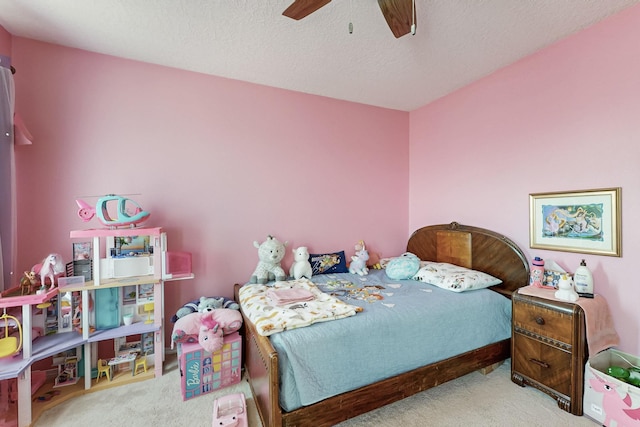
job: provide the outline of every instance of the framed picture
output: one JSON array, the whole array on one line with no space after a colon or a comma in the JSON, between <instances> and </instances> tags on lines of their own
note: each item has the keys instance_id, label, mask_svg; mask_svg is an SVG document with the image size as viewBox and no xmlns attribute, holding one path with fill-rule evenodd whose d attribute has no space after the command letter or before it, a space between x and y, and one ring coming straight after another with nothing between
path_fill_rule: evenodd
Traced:
<instances>
[{"instance_id":1,"label":"framed picture","mask_svg":"<svg viewBox=\"0 0 640 427\"><path fill-rule=\"evenodd\" d=\"M89 242L83 242L79 243L72 243L73 249L73 260L90 260L92 256L92 244Z\"/></svg>"},{"instance_id":2,"label":"framed picture","mask_svg":"<svg viewBox=\"0 0 640 427\"><path fill-rule=\"evenodd\" d=\"M565 192L541 193L530 194L530 247L534 248L601 255L614 256L621 256L621 188L614 188Z\"/></svg>"}]
</instances>

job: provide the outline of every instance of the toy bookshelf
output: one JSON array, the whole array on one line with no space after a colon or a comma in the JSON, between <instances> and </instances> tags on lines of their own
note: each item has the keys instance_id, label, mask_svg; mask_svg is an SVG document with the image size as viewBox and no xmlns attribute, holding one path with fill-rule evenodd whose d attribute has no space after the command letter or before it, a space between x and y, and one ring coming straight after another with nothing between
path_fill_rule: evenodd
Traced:
<instances>
[{"instance_id":1,"label":"toy bookshelf","mask_svg":"<svg viewBox=\"0 0 640 427\"><path fill-rule=\"evenodd\" d=\"M26 427L34 422L32 407L32 364L37 361L62 354L67 355L58 361L58 381L50 385L44 384L38 393L52 396L46 404L38 407L47 409L68 398L70 393L74 395L88 391L93 387L91 373L97 362L97 343L106 340L114 340L137 335L154 371L148 375L124 376L115 383L121 384L162 375L164 356L164 281L194 278L190 271L168 277L165 275L166 237L161 227L150 228L100 229L70 231L71 240L90 241L92 275L82 274L82 280L63 280L58 287L38 295L15 296L13 292L6 291L0 299L0 309L9 308L22 313L23 340L22 357L17 356L0 359L0 380L17 379L18 427ZM145 257L148 268L139 275L133 276L124 275L129 267L126 260L116 260L107 253L108 242L127 236L148 236ZM96 329L96 312L91 307L100 301L94 297L96 289L104 293L108 304L118 299L118 324L111 318L103 322L104 329ZM42 311L45 334L32 342L32 321L34 314ZM63 313L69 317L54 319L38 306L49 303L59 314ZM134 314L134 321L129 325L122 324L122 314ZM151 303L154 308L143 317L139 313L140 308ZM107 381L101 381L96 389L111 386ZM51 391L57 384L59 392L54 395ZM114 264L117 274L107 270ZM147 314L151 318L151 323L145 323ZM85 381L78 381L83 375ZM75 348L83 348L79 353ZM35 414L36 420L41 412Z\"/></svg>"}]
</instances>

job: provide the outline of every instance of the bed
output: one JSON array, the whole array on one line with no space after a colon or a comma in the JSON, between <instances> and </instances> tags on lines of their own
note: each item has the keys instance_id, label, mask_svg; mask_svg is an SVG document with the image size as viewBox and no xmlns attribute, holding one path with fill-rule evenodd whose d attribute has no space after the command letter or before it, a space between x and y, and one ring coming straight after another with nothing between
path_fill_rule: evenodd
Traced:
<instances>
[{"instance_id":1,"label":"bed","mask_svg":"<svg viewBox=\"0 0 640 427\"><path fill-rule=\"evenodd\" d=\"M295 337L296 329L268 336L262 336L246 315L243 307L244 329L245 369L262 422L264 426L330 426L477 370L488 372L510 357L510 331L503 332L501 337L487 344L463 350L429 362L366 384L359 384L353 389L321 398L317 401L292 403L286 401L290 386L289 362L295 358L285 350L281 337ZM441 294L448 294L453 298L470 298L472 294L500 301L504 311L507 306L510 321L510 296L517 288L527 285L529 273L528 263L522 251L510 240L501 234L481 228L454 223L428 226L413 232L407 244L407 251L416 255L423 261L445 262L488 273L503 282L486 290L458 293L437 289L422 289L432 299ZM320 335L337 327L364 321L370 306L359 300L365 311L345 319L317 324L305 329ZM344 354L328 345L332 350L322 356L329 365L345 365ZM375 360L377 354L366 353L353 355L351 362L366 365L368 359ZM423 339L405 343L407 349L422 343ZM235 284L235 300L239 302L241 285ZM387 287L388 295L401 292ZM362 279L355 275L348 275L357 283ZM341 274L337 277L333 282L344 280ZM458 332L450 331L449 336L457 336ZM313 283L321 279L314 276ZM323 284L320 289L327 291Z\"/></svg>"}]
</instances>

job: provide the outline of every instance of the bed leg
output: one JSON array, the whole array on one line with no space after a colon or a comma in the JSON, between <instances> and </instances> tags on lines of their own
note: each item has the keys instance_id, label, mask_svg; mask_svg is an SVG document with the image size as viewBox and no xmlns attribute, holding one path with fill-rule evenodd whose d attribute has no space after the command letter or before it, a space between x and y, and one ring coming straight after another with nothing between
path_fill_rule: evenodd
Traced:
<instances>
[{"instance_id":1,"label":"bed leg","mask_svg":"<svg viewBox=\"0 0 640 427\"><path fill-rule=\"evenodd\" d=\"M501 361L480 369L479 371L484 375L486 375L490 373L496 369L503 364L504 361Z\"/></svg>"}]
</instances>

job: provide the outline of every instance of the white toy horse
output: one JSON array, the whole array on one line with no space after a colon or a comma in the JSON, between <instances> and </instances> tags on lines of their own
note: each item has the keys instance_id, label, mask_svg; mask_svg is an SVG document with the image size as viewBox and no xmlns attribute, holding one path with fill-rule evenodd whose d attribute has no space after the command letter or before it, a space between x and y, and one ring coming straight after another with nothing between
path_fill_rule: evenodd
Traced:
<instances>
[{"instance_id":1,"label":"white toy horse","mask_svg":"<svg viewBox=\"0 0 640 427\"><path fill-rule=\"evenodd\" d=\"M49 290L53 289L55 285L55 276L64 272L65 272L65 267L62 256L58 254L52 253L47 256L42 262L39 273L41 281L41 287L45 289L45 279L48 277L51 283Z\"/></svg>"}]
</instances>

